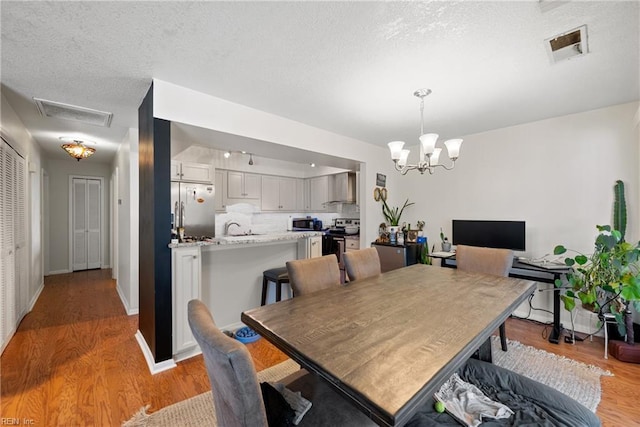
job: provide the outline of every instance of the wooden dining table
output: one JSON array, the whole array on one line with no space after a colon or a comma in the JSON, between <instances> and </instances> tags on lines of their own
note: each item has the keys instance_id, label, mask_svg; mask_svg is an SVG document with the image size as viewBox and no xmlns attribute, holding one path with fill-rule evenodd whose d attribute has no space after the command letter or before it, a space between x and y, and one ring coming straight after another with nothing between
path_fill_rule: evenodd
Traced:
<instances>
[{"instance_id":1,"label":"wooden dining table","mask_svg":"<svg viewBox=\"0 0 640 427\"><path fill-rule=\"evenodd\" d=\"M384 273L378 276L349 283L243 312L242 321L308 370L317 374L379 425L403 426L423 404L433 404L433 393L479 349L483 347L485 359L491 357L490 336L536 288L535 281L472 273L447 268L418 264Z\"/></svg>"}]
</instances>

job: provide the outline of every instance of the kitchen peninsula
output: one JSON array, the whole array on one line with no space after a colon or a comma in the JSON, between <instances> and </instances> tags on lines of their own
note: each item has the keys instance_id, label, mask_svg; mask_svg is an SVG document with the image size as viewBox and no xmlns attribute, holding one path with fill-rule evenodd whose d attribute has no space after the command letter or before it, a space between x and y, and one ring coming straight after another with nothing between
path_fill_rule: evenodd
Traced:
<instances>
[{"instance_id":1,"label":"kitchen peninsula","mask_svg":"<svg viewBox=\"0 0 640 427\"><path fill-rule=\"evenodd\" d=\"M199 298L209 307L219 328L232 330L244 325L239 321L242 312L260 305L262 278L263 271L275 267L283 267L288 260L322 256L322 232L306 231L218 237L190 243L174 243L169 245L172 254L173 338L173 360L178 361L200 353L189 327L187 317L187 304L190 299Z\"/></svg>"}]
</instances>

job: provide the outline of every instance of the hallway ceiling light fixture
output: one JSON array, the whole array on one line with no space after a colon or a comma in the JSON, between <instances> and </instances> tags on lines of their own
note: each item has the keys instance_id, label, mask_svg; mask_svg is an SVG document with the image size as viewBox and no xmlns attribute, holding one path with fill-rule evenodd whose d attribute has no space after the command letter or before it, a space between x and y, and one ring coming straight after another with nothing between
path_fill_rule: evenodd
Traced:
<instances>
[{"instance_id":1,"label":"hallway ceiling light fixture","mask_svg":"<svg viewBox=\"0 0 640 427\"><path fill-rule=\"evenodd\" d=\"M95 153L95 148L85 146L85 141L64 137L59 138L64 142L61 146L70 156L78 160L84 159L89 157Z\"/></svg>"},{"instance_id":2,"label":"hallway ceiling light fixture","mask_svg":"<svg viewBox=\"0 0 640 427\"><path fill-rule=\"evenodd\" d=\"M430 175L434 173L436 167L441 167L447 170L453 169L457 160L463 139L451 139L444 142L448 152L448 155L452 162L451 166L447 166L439 163L439 157L442 149L435 147L439 135L434 133L424 134L424 98L433 92L429 89L419 89L414 92L414 96L420 98L421 126L418 163L414 165L406 163L411 150L403 149L405 143L402 141L393 141L388 143L391 157L395 165L395 169L404 175L410 170L418 170L422 175L427 170Z\"/></svg>"}]
</instances>

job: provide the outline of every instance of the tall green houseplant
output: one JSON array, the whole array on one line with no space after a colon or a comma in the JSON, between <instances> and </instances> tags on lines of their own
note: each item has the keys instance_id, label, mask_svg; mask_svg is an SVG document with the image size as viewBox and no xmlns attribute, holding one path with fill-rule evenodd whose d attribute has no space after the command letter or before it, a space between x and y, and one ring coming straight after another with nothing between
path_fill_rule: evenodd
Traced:
<instances>
[{"instance_id":1,"label":"tall green houseplant","mask_svg":"<svg viewBox=\"0 0 640 427\"><path fill-rule=\"evenodd\" d=\"M387 203L385 199L381 199L382 203L382 211L383 215L390 226L398 226L404 209L414 204L414 202L409 202L408 199L406 200L401 208L397 207L390 208Z\"/></svg>"},{"instance_id":2,"label":"tall green houseplant","mask_svg":"<svg viewBox=\"0 0 640 427\"><path fill-rule=\"evenodd\" d=\"M624 194L624 182L617 180L614 187L614 227L607 225L597 227L599 233L595 240L594 251L590 256L574 251L575 256L565 258L565 264L573 268L567 276L570 288L561 297L567 310L573 310L577 299L585 306L591 306L594 311L600 314L606 309L615 315L621 335L627 334L627 343L634 344L633 319L630 306L640 313L640 242L634 245L625 241L626 221L626 204ZM554 254L559 255L564 254L569 250L561 245L554 247ZM562 287L563 283L558 279L555 286Z\"/></svg>"}]
</instances>

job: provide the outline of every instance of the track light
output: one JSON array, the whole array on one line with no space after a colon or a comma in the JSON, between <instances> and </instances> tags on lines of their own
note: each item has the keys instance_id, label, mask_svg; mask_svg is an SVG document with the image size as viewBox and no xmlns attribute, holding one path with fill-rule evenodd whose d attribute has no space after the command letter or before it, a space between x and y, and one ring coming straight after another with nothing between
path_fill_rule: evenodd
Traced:
<instances>
[{"instance_id":1,"label":"track light","mask_svg":"<svg viewBox=\"0 0 640 427\"><path fill-rule=\"evenodd\" d=\"M252 156L252 154L250 154L250 158L248 163L249 165L253 165L254 164Z\"/></svg>"},{"instance_id":2,"label":"track light","mask_svg":"<svg viewBox=\"0 0 640 427\"><path fill-rule=\"evenodd\" d=\"M230 158L231 154L231 153L232 152L229 151L225 152L223 156L224 156L225 160L226 159Z\"/></svg>"}]
</instances>

